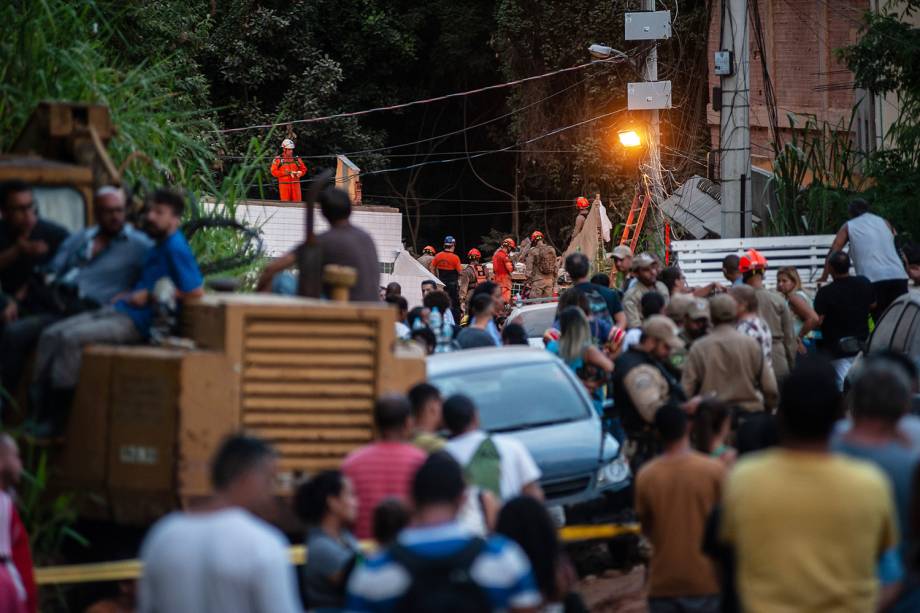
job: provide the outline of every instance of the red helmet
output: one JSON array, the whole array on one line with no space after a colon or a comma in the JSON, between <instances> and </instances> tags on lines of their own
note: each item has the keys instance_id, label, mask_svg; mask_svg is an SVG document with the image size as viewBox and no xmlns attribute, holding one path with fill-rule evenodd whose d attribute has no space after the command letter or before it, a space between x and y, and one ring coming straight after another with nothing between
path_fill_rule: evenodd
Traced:
<instances>
[{"instance_id":1,"label":"red helmet","mask_svg":"<svg viewBox=\"0 0 920 613\"><path fill-rule=\"evenodd\" d=\"M590 203L588 202L587 198L581 196L576 199L576 205L578 209L585 209L590 207Z\"/></svg>"},{"instance_id":2,"label":"red helmet","mask_svg":"<svg viewBox=\"0 0 920 613\"><path fill-rule=\"evenodd\" d=\"M740 258L739 265L739 272L746 273L753 271L765 271L767 267L767 259L758 251L752 248L745 255Z\"/></svg>"},{"instance_id":3,"label":"red helmet","mask_svg":"<svg viewBox=\"0 0 920 613\"><path fill-rule=\"evenodd\" d=\"M480 259L481 257L481 253L478 249L474 248L472 248L468 253L468 257L471 259Z\"/></svg>"},{"instance_id":4,"label":"red helmet","mask_svg":"<svg viewBox=\"0 0 920 613\"><path fill-rule=\"evenodd\" d=\"M541 240L545 237L544 236L540 231L537 230L532 233L530 238L532 242L536 242L537 240Z\"/></svg>"},{"instance_id":5,"label":"red helmet","mask_svg":"<svg viewBox=\"0 0 920 613\"><path fill-rule=\"evenodd\" d=\"M425 246L423 249L423 254L428 254L435 255L436 251L434 247L429 245L430 246Z\"/></svg>"},{"instance_id":6,"label":"red helmet","mask_svg":"<svg viewBox=\"0 0 920 613\"><path fill-rule=\"evenodd\" d=\"M514 240L511 237L504 239L502 243L502 246L508 246L512 249L516 248L516 244Z\"/></svg>"}]
</instances>

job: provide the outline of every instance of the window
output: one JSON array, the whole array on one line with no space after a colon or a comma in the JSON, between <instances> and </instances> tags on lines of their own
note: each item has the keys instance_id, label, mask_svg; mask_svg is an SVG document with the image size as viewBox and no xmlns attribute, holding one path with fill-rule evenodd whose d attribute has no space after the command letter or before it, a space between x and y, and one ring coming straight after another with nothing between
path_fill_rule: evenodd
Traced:
<instances>
[{"instance_id":1,"label":"window","mask_svg":"<svg viewBox=\"0 0 920 613\"><path fill-rule=\"evenodd\" d=\"M527 337L531 338L542 337L547 330L552 327L557 309L556 303L546 307L523 311L514 317L511 321L524 327Z\"/></svg>"},{"instance_id":2,"label":"window","mask_svg":"<svg viewBox=\"0 0 920 613\"><path fill-rule=\"evenodd\" d=\"M59 186L34 186L33 193L37 206L37 213L40 218L59 224L71 232L75 232L84 228L86 224L86 208L82 194L77 190L71 187Z\"/></svg>"},{"instance_id":3,"label":"window","mask_svg":"<svg viewBox=\"0 0 920 613\"><path fill-rule=\"evenodd\" d=\"M378 262L379 268L379 272L382 274L393 274L395 263Z\"/></svg>"},{"instance_id":4,"label":"window","mask_svg":"<svg viewBox=\"0 0 920 613\"><path fill-rule=\"evenodd\" d=\"M509 366L501 369L469 371L435 378L433 382L445 397L458 393L469 395L477 405L482 426L486 430L494 432L509 431L584 419L590 416L590 408L582 396L577 391L574 383L560 364L553 362Z\"/></svg>"}]
</instances>

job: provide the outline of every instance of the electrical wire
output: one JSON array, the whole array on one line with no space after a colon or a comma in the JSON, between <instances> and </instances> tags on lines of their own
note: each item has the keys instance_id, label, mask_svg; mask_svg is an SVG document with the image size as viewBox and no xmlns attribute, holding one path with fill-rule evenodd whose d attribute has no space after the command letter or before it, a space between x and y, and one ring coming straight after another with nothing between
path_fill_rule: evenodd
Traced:
<instances>
[{"instance_id":1,"label":"electrical wire","mask_svg":"<svg viewBox=\"0 0 920 613\"><path fill-rule=\"evenodd\" d=\"M390 111L447 100L460 97L464 97L488 91L515 86L520 84L590 67L595 65L626 62L629 58L618 57L596 60L570 67L559 69L538 75L523 78L499 84L495 84L462 92L457 92L440 96L391 105L318 117L291 120L273 123L221 129L218 133L231 133L259 129L271 129L288 125L314 123L343 118L361 116L377 112Z\"/></svg>"}]
</instances>

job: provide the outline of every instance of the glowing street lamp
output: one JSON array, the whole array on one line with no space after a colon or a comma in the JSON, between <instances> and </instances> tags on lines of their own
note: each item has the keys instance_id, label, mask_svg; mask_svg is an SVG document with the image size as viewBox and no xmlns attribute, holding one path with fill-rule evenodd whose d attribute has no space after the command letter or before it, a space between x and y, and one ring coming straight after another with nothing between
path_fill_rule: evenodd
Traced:
<instances>
[{"instance_id":1,"label":"glowing street lamp","mask_svg":"<svg viewBox=\"0 0 920 613\"><path fill-rule=\"evenodd\" d=\"M618 135L620 143L624 148L635 148L641 146L641 139L639 133L632 129L618 131Z\"/></svg>"}]
</instances>

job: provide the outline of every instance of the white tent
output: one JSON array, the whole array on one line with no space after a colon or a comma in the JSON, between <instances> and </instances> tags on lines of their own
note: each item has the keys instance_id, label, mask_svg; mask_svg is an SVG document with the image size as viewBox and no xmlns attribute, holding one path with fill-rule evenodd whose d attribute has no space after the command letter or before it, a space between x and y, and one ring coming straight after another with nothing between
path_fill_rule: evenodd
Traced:
<instances>
[{"instance_id":1,"label":"white tent","mask_svg":"<svg viewBox=\"0 0 920 613\"><path fill-rule=\"evenodd\" d=\"M422 304L421 282L427 280L433 280L440 286L444 285L436 276L426 269L407 251L403 250L398 255L393 265L393 273L380 275L380 283L383 287L392 282L398 282L402 288L402 296L407 300L410 309Z\"/></svg>"}]
</instances>

